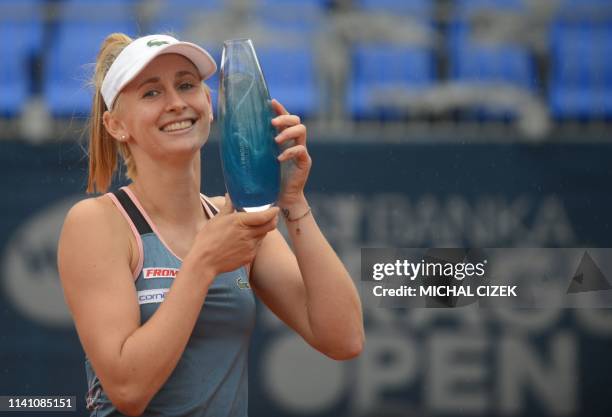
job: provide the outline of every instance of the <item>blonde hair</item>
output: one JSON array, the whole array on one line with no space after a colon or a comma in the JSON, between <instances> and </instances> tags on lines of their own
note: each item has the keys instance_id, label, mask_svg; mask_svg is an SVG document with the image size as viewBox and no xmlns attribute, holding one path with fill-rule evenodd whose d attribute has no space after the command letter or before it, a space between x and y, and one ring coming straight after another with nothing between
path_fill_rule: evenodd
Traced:
<instances>
[{"instance_id":1,"label":"blonde hair","mask_svg":"<svg viewBox=\"0 0 612 417\"><path fill-rule=\"evenodd\" d=\"M103 123L103 115L107 108L101 93L101 86L105 76L112 64L123 49L133 41L130 37L122 33L111 33L103 42L96 59L95 70L92 82L95 88L89 125L89 173L87 187L87 193L100 192L105 192L111 184L113 176L118 166L118 159L116 155L120 154L127 169L126 177L133 178L136 172L136 168L128 147L124 142L118 143L108 132Z\"/></svg>"},{"instance_id":2,"label":"blonde hair","mask_svg":"<svg viewBox=\"0 0 612 417\"><path fill-rule=\"evenodd\" d=\"M112 182L113 176L118 167L118 153L127 169L126 176L129 180L136 176L136 165L127 144L116 140L110 135L103 123L103 114L108 110L101 93L101 86L105 76L112 64L123 49L133 41L130 37L122 33L111 33L102 44L96 60L94 75L92 81L95 90L89 124L89 173L86 193L103 192L107 191ZM206 84L202 83L206 94L210 100L211 94L210 89ZM121 107L117 101L113 107L115 109Z\"/></svg>"}]
</instances>

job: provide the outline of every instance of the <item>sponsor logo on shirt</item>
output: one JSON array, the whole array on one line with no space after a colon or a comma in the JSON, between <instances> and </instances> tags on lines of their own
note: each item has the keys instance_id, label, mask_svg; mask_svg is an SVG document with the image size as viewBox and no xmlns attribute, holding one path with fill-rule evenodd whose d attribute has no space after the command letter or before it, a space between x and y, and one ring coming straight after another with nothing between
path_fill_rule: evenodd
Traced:
<instances>
[{"instance_id":1,"label":"sponsor logo on shirt","mask_svg":"<svg viewBox=\"0 0 612 417\"><path fill-rule=\"evenodd\" d=\"M150 268L143 268L143 275L144 279L161 278L175 278L179 270L180 269L174 268L165 268L154 267Z\"/></svg>"},{"instance_id":2,"label":"sponsor logo on shirt","mask_svg":"<svg viewBox=\"0 0 612 417\"><path fill-rule=\"evenodd\" d=\"M161 288L157 289L142 290L137 292L137 296L139 305L145 304L156 303L160 303L164 301L166 293L170 290L167 288Z\"/></svg>"}]
</instances>

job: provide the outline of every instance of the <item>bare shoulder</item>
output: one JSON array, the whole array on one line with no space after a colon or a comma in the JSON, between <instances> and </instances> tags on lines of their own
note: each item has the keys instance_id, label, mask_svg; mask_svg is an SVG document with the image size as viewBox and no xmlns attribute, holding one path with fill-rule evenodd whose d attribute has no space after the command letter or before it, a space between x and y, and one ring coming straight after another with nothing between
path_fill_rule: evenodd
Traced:
<instances>
[{"instance_id":1,"label":"bare shoulder","mask_svg":"<svg viewBox=\"0 0 612 417\"><path fill-rule=\"evenodd\" d=\"M105 196L101 196L81 200L71 207L66 216L58 245L58 259L61 270L63 264L62 260L66 261L81 257L98 253L102 256L114 253L115 257L123 255L130 265L133 251L128 228L125 220L109 198Z\"/></svg>"},{"instance_id":2,"label":"bare shoulder","mask_svg":"<svg viewBox=\"0 0 612 417\"><path fill-rule=\"evenodd\" d=\"M69 209L65 219L63 230L68 231L72 230L80 232L79 235L83 236L89 231L93 233L97 233L100 237L110 234L117 235L124 227L124 221L120 213L114 206L113 202L107 196L101 196L84 199L78 202Z\"/></svg>"},{"instance_id":3,"label":"bare shoulder","mask_svg":"<svg viewBox=\"0 0 612 417\"><path fill-rule=\"evenodd\" d=\"M95 224L101 221L112 221L113 216L112 203L108 197L102 196L97 197L87 198L79 201L72 206L66 217L66 221L81 223L82 222Z\"/></svg>"},{"instance_id":4,"label":"bare shoulder","mask_svg":"<svg viewBox=\"0 0 612 417\"><path fill-rule=\"evenodd\" d=\"M57 253L58 269L65 300L72 314L79 337L86 353L103 384L113 380L117 373L115 352L120 351L122 345L140 324L140 316L131 266L130 229L122 215L107 195L83 200L75 204L68 212L61 232ZM107 384L112 387L112 381Z\"/></svg>"}]
</instances>

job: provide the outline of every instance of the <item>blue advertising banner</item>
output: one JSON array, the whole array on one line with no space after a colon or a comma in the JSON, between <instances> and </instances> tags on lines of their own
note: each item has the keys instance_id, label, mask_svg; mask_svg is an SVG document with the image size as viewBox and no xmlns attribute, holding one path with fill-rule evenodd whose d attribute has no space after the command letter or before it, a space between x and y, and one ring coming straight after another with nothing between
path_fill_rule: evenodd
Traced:
<instances>
[{"instance_id":1,"label":"blue advertising banner","mask_svg":"<svg viewBox=\"0 0 612 417\"><path fill-rule=\"evenodd\" d=\"M250 415L287 417L390 416L575 416L612 415L610 388L612 384L612 311L608 309L555 307L530 309L490 305L485 314L469 307L447 309L364 307L367 341L359 358L337 363L315 351L260 304L250 359ZM612 144L549 144L537 146L516 144L364 144L315 142L309 147L314 164L306 193L318 223L359 285L361 248L416 248L453 247L612 248L611 220ZM63 297L56 266L57 239L68 207L85 197L86 159L81 148L71 143L35 145L14 141L0 144L0 191L3 195L0 222L0 395L77 396L76 412L65 412L67 416L88 415L84 399L87 387L83 365L84 355ZM211 142L203 151L203 191L208 195L224 194L217 143ZM538 267L538 256L514 260L527 270ZM32 416L49 414L35 411Z\"/></svg>"}]
</instances>

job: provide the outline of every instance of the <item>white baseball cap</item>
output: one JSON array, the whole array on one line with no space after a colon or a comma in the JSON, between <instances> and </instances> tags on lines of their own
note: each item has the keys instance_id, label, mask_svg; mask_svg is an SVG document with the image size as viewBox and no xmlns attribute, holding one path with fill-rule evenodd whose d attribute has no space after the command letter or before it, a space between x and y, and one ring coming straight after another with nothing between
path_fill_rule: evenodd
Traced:
<instances>
[{"instance_id":1,"label":"white baseball cap","mask_svg":"<svg viewBox=\"0 0 612 417\"><path fill-rule=\"evenodd\" d=\"M174 53L179 54L189 59L197 68L203 80L207 79L216 72L217 66L214 60L209 53L194 43L180 41L171 36L165 35L148 35L134 40L121 51L109 69L102 82L101 93L108 109L111 110L115 100L120 91L132 80L156 57L162 54Z\"/></svg>"}]
</instances>

